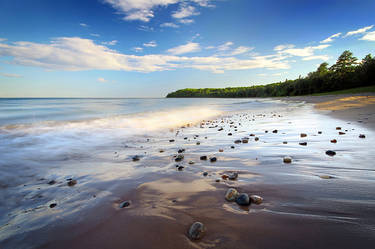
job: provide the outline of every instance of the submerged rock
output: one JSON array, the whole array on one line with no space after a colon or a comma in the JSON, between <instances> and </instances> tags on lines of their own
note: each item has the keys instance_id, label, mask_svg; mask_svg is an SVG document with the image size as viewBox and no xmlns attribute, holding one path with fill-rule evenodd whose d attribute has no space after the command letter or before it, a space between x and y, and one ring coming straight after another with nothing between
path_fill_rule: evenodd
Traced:
<instances>
[{"instance_id":1,"label":"submerged rock","mask_svg":"<svg viewBox=\"0 0 375 249\"><path fill-rule=\"evenodd\" d=\"M217 158L215 157L211 157L210 160L210 162L216 162L217 160Z\"/></svg>"},{"instance_id":2,"label":"submerged rock","mask_svg":"<svg viewBox=\"0 0 375 249\"><path fill-rule=\"evenodd\" d=\"M177 157L175 159L176 162L179 162L183 160L184 159L184 155L181 154L177 155Z\"/></svg>"},{"instance_id":3,"label":"submerged rock","mask_svg":"<svg viewBox=\"0 0 375 249\"><path fill-rule=\"evenodd\" d=\"M48 182L49 185L53 185L57 182L54 180L52 180Z\"/></svg>"},{"instance_id":4,"label":"submerged rock","mask_svg":"<svg viewBox=\"0 0 375 249\"><path fill-rule=\"evenodd\" d=\"M123 202L119 204L119 208L124 208L130 206L131 202L132 201L123 201Z\"/></svg>"},{"instance_id":5,"label":"submerged rock","mask_svg":"<svg viewBox=\"0 0 375 249\"><path fill-rule=\"evenodd\" d=\"M291 163L292 162L292 158L289 156L287 156L283 158L283 162L286 163Z\"/></svg>"},{"instance_id":6,"label":"submerged rock","mask_svg":"<svg viewBox=\"0 0 375 249\"><path fill-rule=\"evenodd\" d=\"M140 160L140 156L136 155L132 157L132 161L139 161Z\"/></svg>"},{"instance_id":7,"label":"submerged rock","mask_svg":"<svg viewBox=\"0 0 375 249\"><path fill-rule=\"evenodd\" d=\"M57 206L57 204L56 203L52 203L48 206L51 208L53 208Z\"/></svg>"},{"instance_id":8,"label":"submerged rock","mask_svg":"<svg viewBox=\"0 0 375 249\"><path fill-rule=\"evenodd\" d=\"M207 160L207 156L200 156L200 160Z\"/></svg>"},{"instance_id":9,"label":"submerged rock","mask_svg":"<svg viewBox=\"0 0 375 249\"><path fill-rule=\"evenodd\" d=\"M190 163L191 165L195 163L194 161L189 161L189 165Z\"/></svg>"},{"instance_id":10,"label":"submerged rock","mask_svg":"<svg viewBox=\"0 0 375 249\"><path fill-rule=\"evenodd\" d=\"M200 222L194 222L189 229L188 234L189 238L192 240L197 240L201 239L204 235L206 230L204 224Z\"/></svg>"},{"instance_id":11,"label":"submerged rock","mask_svg":"<svg viewBox=\"0 0 375 249\"><path fill-rule=\"evenodd\" d=\"M244 206L246 206L250 205L250 199L248 195L249 194L243 193L242 193L238 195L236 199L236 203L239 205Z\"/></svg>"},{"instance_id":12,"label":"submerged rock","mask_svg":"<svg viewBox=\"0 0 375 249\"><path fill-rule=\"evenodd\" d=\"M336 154L336 152L331 150L327 150L326 153L326 155L331 156L337 155Z\"/></svg>"},{"instance_id":13,"label":"submerged rock","mask_svg":"<svg viewBox=\"0 0 375 249\"><path fill-rule=\"evenodd\" d=\"M238 173L236 172L234 172L228 176L229 180L236 180L238 177Z\"/></svg>"},{"instance_id":14,"label":"submerged rock","mask_svg":"<svg viewBox=\"0 0 375 249\"><path fill-rule=\"evenodd\" d=\"M250 198L250 202L255 204L259 205L263 202L263 198L257 195L251 195Z\"/></svg>"},{"instance_id":15,"label":"submerged rock","mask_svg":"<svg viewBox=\"0 0 375 249\"><path fill-rule=\"evenodd\" d=\"M228 201L235 201L238 195L239 194L237 190L233 188L229 188L226 193L225 195L225 199Z\"/></svg>"},{"instance_id":16,"label":"submerged rock","mask_svg":"<svg viewBox=\"0 0 375 249\"><path fill-rule=\"evenodd\" d=\"M68 181L67 185L71 187L77 184L77 181L72 179Z\"/></svg>"},{"instance_id":17,"label":"submerged rock","mask_svg":"<svg viewBox=\"0 0 375 249\"><path fill-rule=\"evenodd\" d=\"M203 172L203 176L207 176L208 174L208 172Z\"/></svg>"}]
</instances>

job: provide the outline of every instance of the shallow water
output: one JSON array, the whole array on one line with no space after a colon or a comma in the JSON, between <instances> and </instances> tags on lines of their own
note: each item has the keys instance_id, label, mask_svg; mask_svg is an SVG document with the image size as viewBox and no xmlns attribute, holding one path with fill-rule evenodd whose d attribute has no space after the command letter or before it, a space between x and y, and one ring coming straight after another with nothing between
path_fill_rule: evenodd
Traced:
<instances>
[{"instance_id":1,"label":"shallow water","mask_svg":"<svg viewBox=\"0 0 375 249\"><path fill-rule=\"evenodd\" d=\"M337 203L346 211L359 204L374 210L375 150L373 146L374 132L356 124L334 119L314 111L313 106L299 102L288 102L266 99L48 99L0 99L0 241L5 241L8 248L32 248L36 246L21 241L34 233L57 222L66 223L73 222L83 211L94 207L103 201L115 201L129 186L136 186L157 175L174 175L176 171L173 156L179 148L185 148L184 171L179 173L200 176L206 170L214 180L222 172L233 170L244 172L238 184L260 183L287 186L295 191L297 196L307 195L319 206L319 200L329 203ZM291 197L291 202L267 207L266 212L280 213L340 219L341 215L326 215L336 210L337 205L331 211L328 206L321 212L305 211L309 208L305 200L296 203ZM352 213L341 219L353 219L373 229L374 214L366 223L365 217ZM199 160L200 155L216 156L219 160L214 163ZM233 144L234 140L249 137L249 144ZM76 179L78 183L73 188L66 185L68 178ZM282 158L287 155L293 158L292 164L283 164ZM325 150L333 150L337 153L333 158L325 154ZM255 142L249 133L254 133L260 140ZM132 161L134 154L142 158L137 162ZM211 123L201 124L201 120L215 120ZM338 125L346 134L338 135ZM366 139L359 139L358 134L366 134ZM57 203L57 208L49 208L50 203ZM190 160L195 160L194 166L187 165ZM334 145L329 141L335 138L338 142ZM298 142L307 142L307 146L301 146ZM52 180L57 181L52 186L47 183ZM299 137L302 132L308 135L304 138ZM325 175L333 178L324 179ZM222 153L217 151L224 148Z\"/></svg>"}]
</instances>

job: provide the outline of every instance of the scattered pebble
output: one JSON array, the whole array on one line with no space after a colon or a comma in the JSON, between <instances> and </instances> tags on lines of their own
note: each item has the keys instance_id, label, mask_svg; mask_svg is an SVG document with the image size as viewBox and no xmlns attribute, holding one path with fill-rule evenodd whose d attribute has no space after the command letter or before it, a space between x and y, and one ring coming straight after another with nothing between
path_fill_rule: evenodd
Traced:
<instances>
[{"instance_id":1,"label":"scattered pebble","mask_svg":"<svg viewBox=\"0 0 375 249\"><path fill-rule=\"evenodd\" d=\"M52 203L48 206L51 208L53 208L57 206L57 204L56 203Z\"/></svg>"},{"instance_id":2,"label":"scattered pebble","mask_svg":"<svg viewBox=\"0 0 375 249\"><path fill-rule=\"evenodd\" d=\"M119 204L119 208L124 208L130 206L131 202L132 201L125 201Z\"/></svg>"},{"instance_id":3,"label":"scattered pebble","mask_svg":"<svg viewBox=\"0 0 375 249\"><path fill-rule=\"evenodd\" d=\"M160 149L159 152L161 153L166 152L162 149Z\"/></svg>"},{"instance_id":4,"label":"scattered pebble","mask_svg":"<svg viewBox=\"0 0 375 249\"><path fill-rule=\"evenodd\" d=\"M77 184L77 181L72 179L73 180L69 180L67 184L67 185L71 187Z\"/></svg>"},{"instance_id":5,"label":"scattered pebble","mask_svg":"<svg viewBox=\"0 0 375 249\"><path fill-rule=\"evenodd\" d=\"M221 178L224 180L227 180L228 179L228 175L224 174L223 174Z\"/></svg>"},{"instance_id":6,"label":"scattered pebble","mask_svg":"<svg viewBox=\"0 0 375 249\"><path fill-rule=\"evenodd\" d=\"M176 140L173 139L169 140L169 142L176 142L174 141Z\"/></svg>"},{"instance_id":7,"label":"scattered pebble","mask_svg":"<svg viewBox=\"0 0 375 249\"><path fill-rule=\"evenodd\" d=\"M136 155L132 157L132 160L135 161L139 161L140 160L140 156Z\"/></svg>"},{"instance_id":8,"label":"scattered pebble","mask_svg":"<svg viewBox=\"0 0 375 249\"><path fill-rule=\"evenodd\" d=\"M200 142L197 142L196 145L200 145Z\"/></svg>"},{"instance_id":9,"label":"scattered pebble","mask_svg":"<svg viewBox=\"0 0 375 249\"><path fill-rule=\"evenodd\" d=\"M283 144L287 144L288 142L287 141L283 141Z\"/></svg>"},{"instance_id":10,"label":"scattered pebble","mask_svg":"<svg viewBox=\"0 0 375 249\"><path fill-rule=\"evenodd\" d=\"M307 134L306 133L302 133L301 132L300 137L307 137Z\"/></svg>"},{"instance_id":11,"label":"scattered pebble","mask_svg":"<svg viewBox=\"0 0 375 249\"><path fill-rule=\"evenodd\" d=\"M322 131L318 131L318 134L322 134Z\"/></svg>"},{"instance_id":12,"label":"scattered pebble","mask_svg":"<svg viewBox=\"0 0 375 249\"><path fill-rule=\"evenodd\" d=\"M329 142L333 143L337 143L337 140L335 139L333 139Z\"/></svg>"},{"instance_id":13,"label":"scattered pebble","mask_svg":"<svg viewBox=\"0 0 375 249\"><path fill-rule=\"evenodd\" d=\"M191 165L195 163L194 161L189 161L190 166Z\"/></svg>"},{"instance_id":14,"label":"scattered pebble","mask_svg":"<svg viewBox=\"0 0 375 249\"><path fill-rule=\"evenodd\" d=\"M343 132L339 132L339 135L345 135L347 133Z\"/></svg>"},{"instance_id":15,"label":"scattered pebble","mask_svg":"<svg viewBox=\"0 0 375 249\"><path fill-rule=\"evenodd\" d=\"M184 159L184 155L181 154L177 155L177 157L175 159L176 162L179 162L183 160Z\"/></svg>"},{"instance_id":16,"label":"scattered pebble","mask_svg":"<svg viewBox=\"0 0 375 249\"><path fill-rule=\"evenodd\" d=\"M57 182L54 180L52 180L48 182L49 185L53 185Z\"/></svg>"},{"instance_id":17,"label":"scattered pebble","mask_svg":"<svg viewBox=\"0 0 375 249\"><path fill-rule=\"evenodd\" d=\"M184 166L179 166L177 167L178 171L182 171L184 168Z\"/></svg>"},{"instance_id":18,"label":"scattered pebble","mask_svg":"<svg viewBox=\"0 0 375 249\"><path fill-rule=\"evenodd\" d=\"M271 132L275 133L278 133L278 130L274 130Z\"/></svg>"},{"instance_id":19,"label":"scattered pebble","mask_svg":"<svg viewBox=\"0 0 375 249\"><path fill-rule=\"evenodd\" d=\"M236 180L238 177L238 173L236 172L234 172L228 176L229 180Z\"/></svg>"},{"instance_id":20,"label":"scattered pebble","mask_svg":"<svg viewBox=\"0 0 375 249\"><path fill-rule=\"evenodd\" d=\"M335 177L328 175L319 175L320 178L325 179L332 179Z\"/></svg>"},{"instance_id":21,"label":"scattered pebble","mask_svg":"<svg viewBox=\"0 0 375 249\"><path fill-rule=\"evenodd\" d=\"M237 144L241 143L241 140L235 140L234 143Z\"/></svg>"},{"instance_id":22,"label":"scattered pebble","mask_svg":"<svg viewBox=\"0 0 375 249\"><path fill-rule=\"evenodd\" d=\"M336 154L336 152L331 150L327 150L326 153L326 155L331 156L335 156Z\"/></svg>"},{"instance_id":23,"label":"scattered pebble","mask_svg":"<svg viewBox=\"0 0 375 249\"><path fill-rule=\"evenodd\" d=\"M360 138L365 138L365 135L364 134L360 134L359 137Z\"/></svg>"},{"instance_id":24,"label":"scattered pebble","mask_svg":"<svg viewBox=\"0 0 375 249\"><path fill-rule=\"evenodd\" d=\"M257 137L255 137L254 140L257 141L260 139Z\"/></svg>"},{"instance_id":25,"label":"scattered pebble","mask_svg":"<svg viewBox=\"0 0 375 249\"><path fill-rule=\"evenodd\" d=\"M210 162L216 162L217 160L217 158L215 157L211 157L210 160Z\"/></svg>"},{"instance_id":26,"label":"scattered pebble","mask_svg":"<svg viewBox=\"0 0 375 249\"><path fill-rule=\"evenodd\" d=\"M233 188L229 188L226 193L225 195L225 199L228 201L235 201L238 195L239 194L237 190Z\"/></svg>"},{"instance_id":27,"label":"scattered pebble","mask_svg":"<svg viewBox=\"0 0 375 249\"><path fill-rule=\"evenodd\" d=\"M197 240L201 239L204 235L206 230L204 224L200 222L194 222L191 226L188 232L188 235L191 240Z\"/></svg>"},{"instance_id":28,"label":"scattered pebble","mask_svg":"<svg viewBox=\"0 0 375 249\"><path fill-rule=\"evenodd\" d=\"M236 147L232 145L231 148L234 149Z\"/></svg>"},{"instance_id":29,"label":"scattered pebble","mask_svg":"<svg viewBox=\"0 0 375 249\"><path fill-rule=\"evenodd\" d=\"M228 133L228 136L232 136L232 133Z\"/></svg>"},{"instance_id":30,"label":"scattered pebble","mask_svg":"<svg viewBox=\"0 0 375 249\"><path fill-rule=\"evenodd\" d=\"M216 182L220 182L220 180L222 179L218 178L214 181Z\"/></svg>"},{"instance_id":31,"label":"scattered pebble","mask_svg":"<svg viewBox=\"0 0 375 249\"><path fill-rule=\"evenodd\" d=\"M219 152L224 152L224 150L223 149L219 149Z\"/></svg>"},{"instance_id":32,"label":"scattered pebble","mask_svg":"<svg viewBox=\"0 0 375 249\"><path fill-rule=\"evenodd\" d=\"M336 130L341 130L341 127L336 127Z\"/></svg>"},{"instance_id":33,"label":"scattered pebble","mask_svg":"<svg viewBox=\"0 0 375 249\"><path fill-rule=\"evenodd\" d=\"M200 160L207 160L207 156L200 156Z\"/></svg>"},{"instance_id":34,"label":"scattered pebble","mask_svg":"<svg viewBox=\"0 0 375 249\"><path fill-rule=\"evenodd\" d=\"M242 143L248 143L248 139L242 139Z\"/></svg>"},{"instance_id":35,"label":"scattered pebble","mask_svg":"<svg viewBox=\"0 0 375 249\"><path fill-rule=\"evenodd\" d=\"M307 142L300 142L299 145L304 146L308 145L307 144Z\"/></svg>"},{"instance_id":36,"label":"scattered pebble","mask_svg":"<svg viewBox=\"0 0 375 249\"><path fill-rule=\"evenodd\" d=\"M239 205L244 206L246 206L250 205L250 199L248 195L249 194L243 193L242 193L238 195L236 199L236 203Z\"/></svg>"},{"instance_id":37,"label":"scattered pebble","mask_svg":"<svg viewBox=\"0 0 375 249\"><path fill-rule=\"evenodd\" d=\"M259 205L263 202L263 198L257 195L251 195L250 198L251 203L253 203L257 205Z\"/></svg>"},{"instance_id":38,"label":"scattered pebble","mask_svg":"<svg viewBox=\"0 0 375 249\"><path fill-rule=\"evenodd\" d=\"M286 163L291 163L292 162L292 158L288 156L287 156L283 158L283 162Z\"/></svg>"},{"instance_id":39,"label":"scattered pebble","mask_svg":"<svg viewBox=\"0 0 375 249\"><path fill-rule=\"evenodd\" d=\"M208 174L208 172L203 172L203 176L207 176Z\"/></svg>"},{"instance_id":40,"label":"scattered pebble","mask_svg":"<svg viewBox=\"0 0 375 249\"><path fill-rule=\"evenodd\" d=\"M180 149L179 148L178 153L182 153L185 152L185 149Z\"/></svg>"}]
</instances>

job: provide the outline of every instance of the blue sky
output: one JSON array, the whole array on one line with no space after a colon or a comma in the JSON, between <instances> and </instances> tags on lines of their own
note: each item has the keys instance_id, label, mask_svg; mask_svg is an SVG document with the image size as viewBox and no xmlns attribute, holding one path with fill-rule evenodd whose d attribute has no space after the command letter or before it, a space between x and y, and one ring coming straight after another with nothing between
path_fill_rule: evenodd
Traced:
<instances>
[{"instance_id":1,"label":"blue sky","mask_svg":"<svg viewBox=\"0 0 375 249\"><path fill-rule=\"evenodd\" d=\"M349 49L360 59L369 53L375 53L375 0L327 0L323 1L313 0L256 1L250 0L91 0L81 1L75 0L55 1L1 0L0 5L0 97L163 97L169 92L183 88L240 86L270 83L298 77L316 69L317 65L325 61L332 65L343 50Z\"/></svg>"}]
</instances>

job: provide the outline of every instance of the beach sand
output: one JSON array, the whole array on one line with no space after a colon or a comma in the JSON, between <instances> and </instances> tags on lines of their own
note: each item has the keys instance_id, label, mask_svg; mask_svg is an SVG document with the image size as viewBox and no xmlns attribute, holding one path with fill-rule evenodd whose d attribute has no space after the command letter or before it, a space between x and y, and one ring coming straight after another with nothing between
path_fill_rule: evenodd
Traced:
<instances>
[{"instance_id":1,"label":"beach sand","mask_svg":"<svg viewBox=\"0 0 375 249\"><path fill-rule=\"evenodd\" d=\"M169 165L173 169L178 164L186 166L183 171L175 171L167 175L154 173L132 183L112 190L115 196L78 215L66 226L50 225L22 238L22 245L31 245L36 239L40 242L38 248L162 248L166 249L189 248L371 248L375 243L375 167L365 158L374 159L372 150L364 151L361 143L371 144L374 138L375 95L344 96L294 97L287 100L314 104L316 113L333 117L322 127L312 127L307 132L307 140L301 139L299 125L288 127L287 114L266 113L269 118L255 133L261 140L257 142L249 134L252 130L251 126L241 124L242 113L227 118L239 127L239 135L227 136L227 129L221 133L208 127L213 124L204 125L207 129L198 138L193 135L200 129L180 131L180 135L176 136L175 153L167 152L155 163ZM263 204L242 207L223 198L228 187L236 188L239 192L258 195L264 198ZM207 229L203 238L197 241L188 239L188 229L194 221L201 221ZM334 148L328 139L339 138L336 157L325 156L325 149ZM187 149L182 162L176 164L173 156L181 146ZM218 152L220 139L231 140L235 150L225 143L224 152ZM238 180L222 180L221 175L239 172ZM234 140L245 135L249 137L249 144L233 144ZM199 160L200 155L217 156L217 162ZM153 163L153 159L139 161L139 168ZM292 155L292 164L283 164L282 157ZM118 206L124 200L131 200L131 204L123 209ZM337 125L346 131L345 137L337 135ZM280 130L273 134L271 128L265 133L263 127L274 127ZM365 131L366 139L358 138L359 133ZM297 145L301 140L309 142L307 146ZM361 167L350 167L355 162L361 162ZM57 222L65 218L57 213ZM12 239L3 244L10 248ZM263 114L248 118L261 119ZM188 165L188 160L193 160L196 164ZM275 120L274 124L268 123L271 118ZM288 144L283 145L283 140L288 140ZM284 117L283 124L278 119ZM203 144L195 145L198 140ZM183 137L189 137L188 143ZM209 172L203 177L202 172Z\"/></svg>"}]
</instances>

